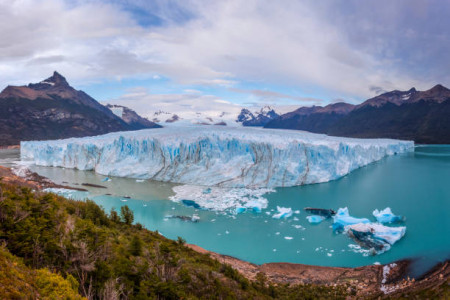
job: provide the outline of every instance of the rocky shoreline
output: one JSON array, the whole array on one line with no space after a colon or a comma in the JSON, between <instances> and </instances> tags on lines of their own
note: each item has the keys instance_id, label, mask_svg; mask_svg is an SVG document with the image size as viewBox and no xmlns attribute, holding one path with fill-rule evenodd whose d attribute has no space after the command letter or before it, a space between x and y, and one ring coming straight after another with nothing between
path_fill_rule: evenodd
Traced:
<instances>
[{"instance_id":1,"label":"rocky shoreline","mask_svg":"<svg viewBox=\"0 0 450 300\"><path fill-rule=\"evenodd\" d=\"M423 290L447 291L450 283L450 262L446 261L437 265L427 273L420 278L416 279L405 278L412 261L404 260L385 265L370 265L356 268L328 267L288 263L268 263L260 265L253 264L230 256L220 254L206 250L196 245L189 244L188 247L200 253L208 255L222 263L228 264L250 280L255 281L257 277L263 275L267 281L275 285L294 284L314 284L328 286L346 286L347 292L355 298L386 298L420 294ZM2 182L26 187L36 190L41 190L47 188L65 188L77 190L87 190L68 186L57 185L47 178L39 175L25 168L12 169L0 166L0 178Z\"/></svg>"}]
</instances>

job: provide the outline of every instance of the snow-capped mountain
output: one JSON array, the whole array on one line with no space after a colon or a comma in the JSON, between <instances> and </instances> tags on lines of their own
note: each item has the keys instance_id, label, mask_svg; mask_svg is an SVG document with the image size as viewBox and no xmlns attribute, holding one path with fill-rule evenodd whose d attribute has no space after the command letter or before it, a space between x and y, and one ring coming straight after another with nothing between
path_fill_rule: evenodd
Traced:
<instances>
[{"instance_id":1,"label":"snow-capped mountain","mask_svg":"<svg viewBox=\"0 0 450 300\"><path fill-rule=\"evenodd\" d=\"M236 122L240 123L244 126L263 126L275 118L279 117L279 114L275 112L273 108L269 106L264 106L258 111L254 111L253 113L248 109L244 108L237 117Z\"/></svg>"},{"instance_id":2,"label":"snow-capped mountain","mask_svg":"<svg viewBox=\"0 0 450 300\"><path fill-rule=\"evenodd\" d=\"M280 115L276 111L276 109L270 106L264 106L262 107L240 108L233 107L233 110L220 112L212 111L204 111L200 112L190 111L184 111L170 112L162 110L158 110L150 114L148 117L151 121L159 124L163 126L172 125L219 125L235 127L238 126L263 126L270 121L278 117Z\"/></svg>"},{"instance_id":3,"label":"snow-capped mountain","mask_svg":"<svg viewBox=\"0 0 450 300\"><path fill-rule=\"evenodd\" d=\"M106 104L108 105L104 105L109 108L113 113L119 117L134 129L156 128L160 127L160 126L139 115L133 110L127 107L120 105Z\"/></svg>"}]
</instances>

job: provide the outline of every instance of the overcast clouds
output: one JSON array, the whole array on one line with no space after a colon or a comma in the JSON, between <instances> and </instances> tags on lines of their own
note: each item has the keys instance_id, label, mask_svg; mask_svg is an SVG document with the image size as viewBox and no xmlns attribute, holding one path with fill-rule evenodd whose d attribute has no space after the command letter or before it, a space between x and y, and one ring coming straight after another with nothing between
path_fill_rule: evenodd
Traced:
<instances>
[{"instance_id":1,"label":"overcast clouds","mask_svg":"<svg viewBox=\"0 0 450 300\"><path fill-rule=\"evenodd\" d=\"M164 102L169 94L183 102L199 100L183 90L192 89L200 90L203 101L224 100L234 102L277 102L288 104L309 105L320 102L327 103L339 98L357 102L384 90L417 88L426 90L438 82L450 87L450 0L422 1L415 0L393 1L254 1L250 0L228 1L58 1L54 0L14 1L0 1L0 85L21 84L46 78L54 70L60 71L74 84L96 92L96 96L104 100L109 97L95 86L107 82L120 85L123 80L141 79L133 88L145 88L146 96L130 98L126 88L115 97L116 102L120 99L135 108L146 98L149 105ZM166 80L153 83L167 86L167 92L158 97L151 84L142 86L142 79L152 80L161 77Z\"/></svg>"}]
</instances>

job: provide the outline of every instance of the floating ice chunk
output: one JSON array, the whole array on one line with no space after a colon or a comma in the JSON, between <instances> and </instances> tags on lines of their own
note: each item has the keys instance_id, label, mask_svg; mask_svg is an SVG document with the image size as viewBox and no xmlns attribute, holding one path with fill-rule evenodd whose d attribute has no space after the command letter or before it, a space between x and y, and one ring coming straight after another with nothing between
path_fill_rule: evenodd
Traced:
<instances>
[{"instance_id":1,"label":"floating ice chunk","mask_svg":"<svg viewBox=\"0 0 450 300\"><path fill-rule=\"evenodd\" d=\"M108 177L106 177L100 181L104 182L108 182L112 180Z\"/></svg>"},{"instance_id":2,"label":"floating ice chunk","mask_svg":"<svg viewBox=\"0 0 450 300\"><path fill-rule=\"evenodd\" d=\"M394 223L404 221L404 217L395 215L392 212L390 207L388 207L383 210L379 211L378 209L375 209L373 212L374 217L376 218L378 222L383 223Z\"/></svg>"},{"instance_id":3,"label":"floating ice chunk","mask_svg":"<svg viewBox=\"0 0 450 300\"><path fill-rule=\"evenodd\" d=\"M172 187L175 195L168 198L171 200L177 202L181 202L186 205L189 203L196 203L195 208L199 208L218 211L226 211L228 210L236 213L243 208L251 209L255 212L260 212L264 209L267 208L268 202L264 195L275 191L271 189L257 189L235 188L228 188L212 187L207 189L207 194L203 186L183 185Z\"/></svg>"},{"instance_id":4,"label":"floating ice chunk","mask_svg":"<svg viewBox=\"0 0 450 300\"><path fill-rule=\"evenodd\" d=\"M306 217L309 222L309 223L314 224L318 224L322 222L325 218L321 216L314 215L312 216L308 216Z\"/></svg>"},{"instance_id":5,"label":"floating ice chunk","mask_svg":"<svg viewBox=\"0 0 450 300\"><path fill-rule=\"evenodd\" d=\"M294 237L287 236L283 237L287 240L292 240L293 238Z\"/></svg>"},{"instance_id":6,"label":"floating ice chunk","mask_svg":"<svg viewBox=\"0 0 450 300\"><path fill-rule=\"evenodd\" d=\"M141 183L145 181L144 179L136 179L136 182Z\"/></svg>"},{"instance_id":7,"label":"floating ice chunk","mask_svg":"<svg viewBox=\"0 0 450 300\"><path fill-rule=\"evenodd\" d=\"M227 126L193 127L186 126L111 133L99 136L48 141L21 141L21 160L33 162L38 165L92 170L101 175L147 179L184 184L192 184L238 188L285 187L324 182L340 178L356 169L393 154L414 151L414 142L383 139L360 139L337 137L292 130L245 128L231 128Z\"/></svg>"},{"instance_id":8,"label":"floating ice chunk","mask_svg":"<svg viewBox=\"0 0 450 300\"><path fill-rule=\"evenodd\" d=\"M246 209L245 207L236 207L235 211L237 215L238 214L243 213L247 210Z\"/></svg>"},{"instance_id":9,"label":"floating ice chunk","mask_svg":"<svg viewBox=\"0 0 450 300\"><path fill-rule=\"evenodd\" d=\"M360 246L364 248L369 249L375 254L379 254L389 250L394 243L401 239L404 235L406 231L406 227L390 227L386 226L376 223L358 223L360 224L349 225L345 227L345 230L349 236L353 238Z\"/></svg>"},{"instance_id":10,"label":"floating ice chunk","mask_svg":"<svg viewBox=\"0 0 450 300\"><path fill-rule=\"evenodd\" d=\"M248 202L245 205L246 208L251 209L255 212L257 213L261 213L264 205L265 204L260 201L252 200Z\"/></svg>"},{"instance_id":11,"label":"floating ice chunk","mask_svg":"<svg viewBox=\"0 0 450 300\"><path fill-rule=\"evenodd\" d=\"M300 214L300 210L297 210L293 212L296 214Z\"/></svg>"},{"instance_id":12,"label":"floating ice chunk","mask_svg":"<svg viewBox=\"0 0 450 300\"><path fill-rule=\"evenodd\" d=\"M370 221L366 218L356 218L349 215L348 208L346 207L344 208L339 208L337 212L333 217L334 222L333 225L333 230L337 231L342 230L343 230L345 226L361 223L370 223Z\"/></svg>"},{"instance_id":13,"label":"floating ice chunk","mask_svg":"<svg viewBox=\"0 0 450 300\"><path fill-rule=\"evenodd\" d=\"M275 214L271 217L273 218L278 219L285 219L291 217L293 213L292 209L290 208L283 207L277 206L277 210L279 212Z\"/></svg>"},{"instance_id":14,"label":"floating ice chunk","mask_svg":"<svg viewBox=\"0 0 450 300\"><path fill-rule=\"evenodd\" d=\"M330 257L334 254L331 253L327 253L327 256Z\"/></svg>"},{"instance_id":15,"label":"floating ice chunk","mask_svg":"<svg viewBox=\"0 0 450 300\"><path fill-rule=\"evenodd\" d=\"M192 200L183 200L180 202L186 206L191 207L195 207L193 208L199 209L200 207L201 206L194 201Z\"/></svg>"},{"instance_id":16,"label":"floating ice chunk","mask_svg":"<svg viewBox=\"0 0 450 300\"><path fill-rule=\"evenodd\" d=\"M87 198L89 194L89 192L73 190L72 189L60 188L47 188L42 191L46 192L53 193L67 198L77 200L81 200Z\"/></svg>"}]
</instances>

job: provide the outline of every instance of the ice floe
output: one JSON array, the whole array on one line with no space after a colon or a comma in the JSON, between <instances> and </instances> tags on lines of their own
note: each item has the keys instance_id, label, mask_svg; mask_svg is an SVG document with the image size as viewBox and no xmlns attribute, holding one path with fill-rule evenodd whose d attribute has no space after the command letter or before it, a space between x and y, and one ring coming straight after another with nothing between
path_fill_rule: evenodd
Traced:
<instances>
[{"instance_id":1,"label":"ice floe","mask_svg":"<svg viewBox=\"0 0 450 300\"><path fill-rule=\"evenodd\" d=\"M264 209L267 208L268 202L264 195L275 191L272 189L264 189L228 188L212 187L207 189L205 194L205 187L201 186L187 185L180 185L172 188L176 195L169 197L170 200L183 203L184 205L191 206L198 209L202 209L220 211L225 211L230 210L235 213L242 213L248 210L259 213Z\"/></svg>"},{"instance_id":2,"label":"ice floe","mask_svg":"<svg viewBox=\"0 0 450 300\"><path fill-rule=\"evenodd\" d=\"M333 217L333 228L335 231L339 231L344 230L344 227L350 225L362 223L370 223L369 219L365 218L356 218L349 215L349 212L347 207L343 208L339 208L337 212Z\"/></svg>"},{"instance_id":3,"label":"ice floe","mask_svg":"<svg viewBox=\"0 0 450 300\"><path fill-rule=\"evenodd\" d=\"M346 226L345 230L349 236L355 240L361 247L368 249L374 253L372 254L380 254L390 249L392 245L402 238L406 231L406 227L390 227L377 223L360 223Z\"/></svg>"},{"instance_id":4,"label":"ice floe","mask_svg":"<svg viewBox=\"0 0 450 300\"><path fill-rule=\"evenodd\" d=\"M315 215L311 216L307 216L306 219L307 219L309 223L314 224L318 224L322 222L325 218L321 216Z\"/></svg>"},{"instance_id":5,"label":"ice floe","mask_svg":"<svg viewBox=\"0 0 450 300\"><path fill-rule=\"evenodd\" d=\"M291 217L293 214L293 212L291 208L289 208L277 206L277 213L272 216L272 218L279 219L285 219Z\"/></svg>"},{"instance_id":6,"label":"ice floe","mask_svg":"<svg viewBox=\"0 0 450 300\"><path fill-rule=\"evenodd\" d=\"M390 207L388 207L383 210L379 211L380 210L376 209L373 211L373 215L377 220L378 222L383 223L395 223L404 221L404 217L396 215L393 214Z\"/></svg>"}]
</instances>

